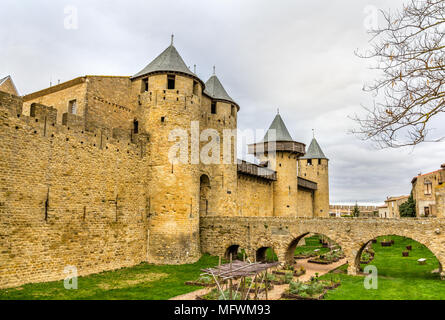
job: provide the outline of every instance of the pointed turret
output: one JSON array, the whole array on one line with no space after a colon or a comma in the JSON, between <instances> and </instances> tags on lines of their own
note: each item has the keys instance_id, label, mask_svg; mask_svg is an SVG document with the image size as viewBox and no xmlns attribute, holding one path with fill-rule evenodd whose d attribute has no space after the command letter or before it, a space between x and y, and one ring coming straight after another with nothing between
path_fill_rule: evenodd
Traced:
<instances>
[{"instance_id":1,"label":"pointed turret","mask_svg":"<svg viewBox=\"0 0 445 320\"><path fill-rule=\"evenodd\" d=\"M163 72L176 72L188 75L198 79L203 83L203 81L198 78L187 66L177 50L174 46L172 40L171 44L165 50L143 69L132 77L133 79L148 75L149 74Z\"/></svg>"},{"instance_id":2,"label":"pointed turret","mask_svg":"<svg viewBox=\"0 0 445 320\"><path fill-rule=\"evenodd\" d=\"M226 101L233 104L237 105L239 111L239 107L238 105L229 95L225 89L217 76L215 72L215 66L214 68L214 72L213 74L205 84L205 88L204 93L210 97L215 100L219 100Z\"/></svg>"},{"instance_id":3,"label":"pointed turret","mask_svg":"<svg viewBox=\"0 0 445 320\"><path fill-rule=\"evenodd\" d=\"M308 149L305 155L299 159L299 175L300 177L317 183L317 188L314 193L313 210L314 217L327 217L329 214L329 160L325 155L314 136Z\"/></svg>"},{"instance_id":4,"label":"pointed turret","mask_svg":"<svg viewBox=\"0 0 445 320\"><path fill-rule=\"evenodd\" d=\"M281 116L277 114L274 119L262 141L255 144L249 145L249 153L253 154L263 163L267 164L268 168L276 171L277 179L273 184L273 205L274 211L272 215L282 217L296 217L298 210L297 206L298 198L297 159L304 154L305 145L295 141L290 134Z\"/></svg>"},{"instance_id":5,"label":"pointed turret","mask_svg":"<svg viewBox=\"0 0 445 320\"><path fill-rule=\"evenodd\" d=\"M277 114L267 132L262 142L284 141L294 141L289 132L284 122L279 114Z\"/></svg>"},{"instance_id":6,"label":"pointed turret","mask_svg":"<svg viewBox=\"0 0 445 320\"><path fill-rule=\"evenodd\" d=\"M302 159L328 159L323 152L315 137L312 140L310 145L305 155L305 156L302 157Z\"/></svg>"},{"instance_id":7,"label":"pointed turret","mask_svg":"<svg viewBox=\"0 0 445 320\"><path fill-rule=\"evenodd\" d=\"M302 143L294 141L287 128L280 114L277 114L269 128L264 137L260 142L253 144L249 145L249 153L257 155L261 153L275 151L289 152L297 154L298 157L304 155L305 145Z\"/></svg>"}]
</instances>

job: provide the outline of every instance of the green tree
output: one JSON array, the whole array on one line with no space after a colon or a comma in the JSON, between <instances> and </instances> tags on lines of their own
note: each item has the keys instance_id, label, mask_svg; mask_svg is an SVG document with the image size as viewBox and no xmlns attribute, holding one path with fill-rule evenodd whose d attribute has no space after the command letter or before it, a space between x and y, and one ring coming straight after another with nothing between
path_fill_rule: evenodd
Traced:
<instances>
[{"instance_id":1,"label":"green tree","mask_svg":"<svg viewBox=\"0 0 445 320\"><path fill-rule=\"evenodd\" d=\"M400 216L403 217L416 217L416 202L414 199L412 192L411 192L410 196L406 202L402 203L399 207Z\"/></svg>"},{"instance_id":2,"label":"green tree","mask_svg":"<svg viewBox=\"0 0 445 320\"><path fill-rule=\"evenodd\" d=\"M353 217L359 217L360 213L359 207L357 203L356 203L353 209L352 213Z\"/></svg>"}]
</instances>

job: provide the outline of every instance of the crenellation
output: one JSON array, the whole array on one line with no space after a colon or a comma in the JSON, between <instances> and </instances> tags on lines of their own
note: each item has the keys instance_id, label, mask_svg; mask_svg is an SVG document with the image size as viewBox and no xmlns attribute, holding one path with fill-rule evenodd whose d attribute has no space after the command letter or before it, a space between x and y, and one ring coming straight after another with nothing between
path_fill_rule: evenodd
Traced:
<instances>
[{"instance_id":1,"label":"crenellation","mask_svg":"<svg viewBox=\"0 0 445 320\"><path fill-rule=\"evenodd\" d=\"M0 178L3 183L0 187L0 230L4 230L5 238L0 238L0 287L16 286L25 283L64 279L63 268L67 265L76 265L80 276L146 262L158 264L179 264L196 262L210 244L202 242L212 230L201 230L206 217L231 217L248 226L235 229L235 235L240 231L256 232L246 217L263 219L288 217L313 218L319 202L322 206L328 198L328 163L323 163L325 175L317 178L302 177L298 158L305 154L305 145L291 139L276 141L276 155L264 154L258 157L270 161L257 165L239 162L236 157L238 104L228 95L215 74L205 83L189 70L174 47L169 46L165 59L156 59L135 77L85 76L21 97L0 92L0 159ZM209 164L202 160L200 153L209 141L199 141L196 146L192 140L195 133L199 135L208 128L219 135L218 142L223 142L225 129L233 130L228 144L220 146L220 162ZM189 161L177 163L171 161L169 153L174 143L169 137L175 128L187 133L186 150ZM223 151L229 145L232 151L231 161L226 164ZM227 227L215 223L215 229Z\"/></svg>"}]
</instances>

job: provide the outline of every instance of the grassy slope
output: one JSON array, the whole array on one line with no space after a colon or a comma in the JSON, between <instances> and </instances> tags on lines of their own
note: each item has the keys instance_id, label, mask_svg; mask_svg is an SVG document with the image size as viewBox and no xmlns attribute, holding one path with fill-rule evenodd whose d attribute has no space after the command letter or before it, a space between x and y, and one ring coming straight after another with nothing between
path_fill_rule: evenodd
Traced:
<instances>
[{"instance_id":1,"label":"grassy slope","mask_svg":"<svg viewBox=\"0 0 445 320\"><path fill-rule=\"evenodd\" d=\"M340 277L342 284L339 288L333 291L329 292L325 299L337 300L364 299L388 300L435 299L445 299L445 281L440 281L439 276L430 272L438 268L439 264L434 255L424 246L410 239L395 236L391 236L384 239L394 239L395 243L392 247L381 247L380 242L383 238L378 238L378 243L373 245L375 252L375 259L369 264L376 266L378 271L378 290L366 290L364 287L364 278L360 276L349 276L344 274L326 275L321 278ZM407 245L412 245L413 249L410 253L410 257L402 257L402 253ZM416 260L420 258L427 258L427 265L419 265Z\"/></svg>"},{"instance_id":2,"label":"grassy slope","mask_svg":"<svg viewBox=\"0 0 445 320\"><path fill-rule=\"evenodd\" d=\"M134 299L163 300L199 289L200 287L184 285L184 282L198 278L201 269L217 265L219 259L205 254L197 263L186 265L176 266L158 266L146 264L142 264L131 268L126 268L114 271L109 271L98 274L78 278L78 290L66 290L62 281L24 285L18 288L0 290L0 300L11 299Z\"/></svg>"}]
</instances>

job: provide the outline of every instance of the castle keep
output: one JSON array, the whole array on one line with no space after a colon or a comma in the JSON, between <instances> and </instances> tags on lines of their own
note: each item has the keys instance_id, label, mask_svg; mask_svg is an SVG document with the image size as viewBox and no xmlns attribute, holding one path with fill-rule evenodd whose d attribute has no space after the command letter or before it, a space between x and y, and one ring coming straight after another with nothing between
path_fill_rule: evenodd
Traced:
<instances>
[{"instance_id":1,"label":"castle keep","mask_svg":"<svg viewBox=\"0 0 445 320\"><path fill-rule=\"evenodd\" d=\"M79 276L143 263L178 264L196 262L209 245L201 235L208 226L203 220L216 216L242 220L247 217L308 218L329 217L328 160L314 137L307 151L305 145L293 139L279 114L275 117L263 140L249 146L249 151L256 156L259 164L236 160L236 155L228 162L223 160L223 148L236 149L236 133L215 155L221 159L220 163L173 163L169 158L172 146L179 142L171 140L171 131L183 129L190 133L212 129L222 138L226 129L236 130L239 106L229 95L214 73L206 83L188 68L173 44L133 77L101 76L85 76L21 97L9 92L0 92L0 287L14 286L29 282L57 280L65 277L63 270L68 265L77 266ZM194 149L204 150L208 141L200 141L197 146L189 138L186 145L191 159Z\"/></svg>"}]
</instances>

